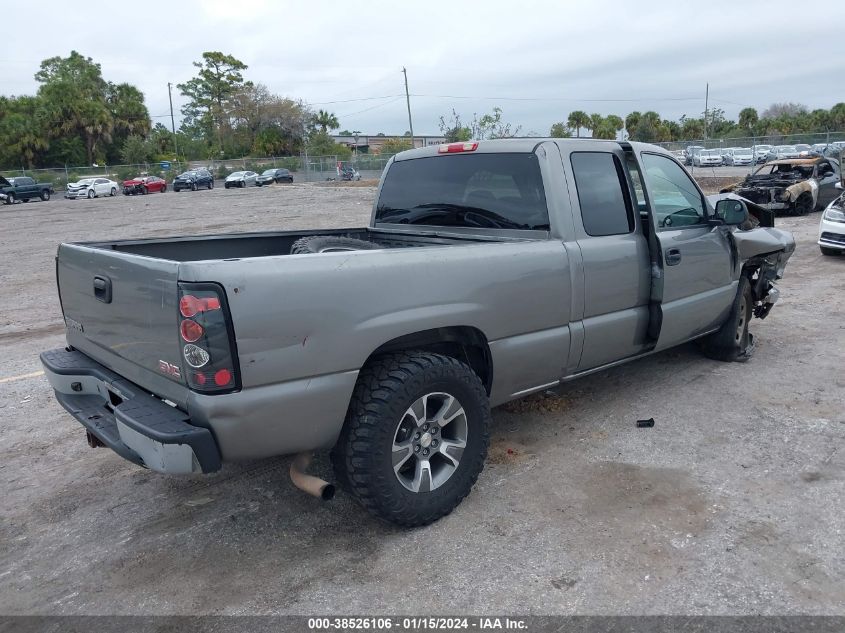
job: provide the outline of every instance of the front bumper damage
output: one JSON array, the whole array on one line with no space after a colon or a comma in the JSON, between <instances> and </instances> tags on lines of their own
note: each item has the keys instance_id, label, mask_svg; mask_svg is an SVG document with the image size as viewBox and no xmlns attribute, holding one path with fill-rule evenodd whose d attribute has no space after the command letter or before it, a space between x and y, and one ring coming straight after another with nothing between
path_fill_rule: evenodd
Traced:
<instances>
[{"instance_id":1,"label":"front bumper damage","mask_svg":"<svg viewBox=\"0 0 845 633\"><path fill-rule=\"evenodd\" d=\"M89 444L93 447L105 445L129 461L159 472L172 474L210 473L221 468L221 455L214 437L209 429L192 425L186 413L162 401L76 350L56 349L41 353L41 362L58 401L87 431Z\"/></svg>"}]
</instances>

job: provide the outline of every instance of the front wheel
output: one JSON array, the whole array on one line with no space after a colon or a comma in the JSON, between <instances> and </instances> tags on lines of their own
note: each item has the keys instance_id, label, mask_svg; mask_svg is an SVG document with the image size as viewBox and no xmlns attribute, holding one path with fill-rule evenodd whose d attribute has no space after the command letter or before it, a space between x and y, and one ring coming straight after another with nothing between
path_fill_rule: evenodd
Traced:
<instances>
[{"instance_id":1,"label":"front wheel","mask_svg":"<svg viewBox=\"0 0 845 633\"><path fill-rule=\"evenodd\" d=\"M424 351L414 351L387 355L370 362L360 373L339 440L332 454L332 461L338 477L360 504L378 518L403 526L421 526L431 523L448 514L469 494L483 468L489 442L491 415L487 393L481 381L471 368L454 358Z\"/></svg>"},{"instance_id":2,"label":"front wheel","mask_svg":"<svg viewBox=\"0 0 845 633\"><path fill-rule=\"evenodd\" d=\"M148 188L144 186L144 187L141 188L141 191L142 195L147 195L149 192Z\"/></svg>"},{"instance_id":3,"label":"front wheel","mask_svg":"<svg viewBox=\"0 0 845 633\"><path fill-rule=\"evenodd\" d=\"M92 199L95 197L95 193L93 189L89 189L87 193L87 195L88 199Z\"/></svg>"},{"instance_id":4,"label":"front wheel","mask_svg":"<svg viewBox=\"0 0 845 633\"><path fill-rule=\"evenodd\" d=\"M40 195L41 200L44 201L49 201L51 196L50 192L47 190L43 190Z\"/></svg>"},{"instance_id":5,"label":"front wheel","mask_svg":"<svg viewBox=\"0 0 845 633\"><path fill-rule=\"evenodd\" d=\"M806 215L813 210L812 194L805 192L798 197L793 206L794 213L800 216Z\"/></svg>"},{"instance_id":6,"label":"front wheel","mask_svg":"<svg viewBox=\"0 0 845 633\"><path fill-rule=\"evenodd\" d=\"M191 186L191 190L193 191L197 191L198 188L196 182L193 182Z\"/></svg>"},{"instance_id":7,"label":"front wheel","mask_svg":"<svg viewBox=\"0 0 845 633\"><path fill-rule=\"evenodd\" d=\"M754 349L753 335L749 333L749 322L752 316L753 306L753 300L750 283L746 277L742 276L739 283L739 287L728 317L719 330L701 340L701 348L703 353L710 358L717 360L743 362L750 358Z\"/></svg>"},{"instance_id":8,"label":"front wheel","mask_svg":"<svg viewBox=\"0 0 845 633\"><path fill-rule=\"evenodd\" d=\"M167 185L165 184L164 186L163 184L160 190L160 193L165 193L167 190Z\"/></svg>"},{"instance_id":9,"label":"front wheel","mask_svg":"<svg viewBox=\"0 0 845 633\"><path fill-rule=\"evenodd\" d=\"M14 193L8 193L7 195L6 204L11 205L15 203L15 197Z\"/></svg>"}]
</instances>

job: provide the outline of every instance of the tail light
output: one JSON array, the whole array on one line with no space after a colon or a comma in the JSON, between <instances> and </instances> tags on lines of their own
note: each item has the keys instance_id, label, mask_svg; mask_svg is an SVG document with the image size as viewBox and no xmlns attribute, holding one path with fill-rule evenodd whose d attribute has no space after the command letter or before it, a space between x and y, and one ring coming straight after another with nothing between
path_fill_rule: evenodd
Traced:
<instances>
[{"instance_id":1,"label":"tail light","mask_svg":"<svg viewBox=\"0 0 845 633\"><path fill-rule=\"evenodd\" d=\"M213 394L233 392L241 388L236 346L227 301L222 287L213 283L179 283L179 340L182 351L184 373L189 387L198 392Z\"/></svg>"}]
</instances>

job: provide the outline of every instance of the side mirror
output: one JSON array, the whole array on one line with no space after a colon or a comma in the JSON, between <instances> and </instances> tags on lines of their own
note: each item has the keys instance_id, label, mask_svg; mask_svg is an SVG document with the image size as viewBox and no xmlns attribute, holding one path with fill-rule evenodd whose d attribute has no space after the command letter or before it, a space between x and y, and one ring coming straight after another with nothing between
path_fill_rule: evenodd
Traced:
<instances>
[{"instance_id":1,"label":"side mirror","mask_svg":"<svg viewBox=\"0 0 845 633\"><path fill-rule=\"evenodd\" d=\"M748 220L748 211L743 202L732 199L722 199L717 202L716 207L716 217L720 218L726 225L740 226Z\"/></svg>"}]
</instances>

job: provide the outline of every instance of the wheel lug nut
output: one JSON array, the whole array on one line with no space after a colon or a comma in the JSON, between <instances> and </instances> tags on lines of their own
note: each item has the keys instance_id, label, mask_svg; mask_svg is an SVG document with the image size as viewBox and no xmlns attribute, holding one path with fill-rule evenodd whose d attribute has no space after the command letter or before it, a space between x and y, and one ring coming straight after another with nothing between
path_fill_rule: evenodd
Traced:
<instances>
[{"instance_id":1,"label":"wheel lug nut","mask_svg":"<svg viewBox=\"0 0 845 633\"><path fill-rule=\"evenodd\" d=\"M434 439L435 440L432 440L431 445L434 449L435 448L438 446L438 440Z\"/></svg>"},{"instance_id":2,"label":"wheel lug nut","mask_svg":"<svg viewBox=\"0 0 845 633\"><path fill-rule=\"evenodd\" d=\"M429 424L427 423L425 423L422 428L423 428L424 431L427 431L429 428Z\"/></svg>"},{"instance_id":3,"label":"wheel lug nut","mask_svg":"<svg viewBox=\"0 0 845 633\"><path fill-rule=\"evenodd\" d=\"M420 439L421 435L422 434L418 432L416 433L415 434L415 439Z\"/></svg>"},{"instance_id":4,"label":"wheel lug nut","mask_svg":"<svg viewBox=\"0 0 845 633\"><path fill-rule=\"evenodd\" d=\"M414 447L414 451L415 453L419 453L421 448L422 447L418 444L417 443Z\"/></svg>"},{"instance_id":5,"label":"wheel lug nut","mask_svg":"<svg viewBox=\"0 0 845 633\"><path fill-rule=\"evenodd\" d=\"M437 425L432 425L430 431L432 434L436 434L438 432L438 428Z\"/></svg>"},{"instance_id":6,"label":"wheel lug nut","mask_svg":"<svg viewBox=\"0 0 845 633\"><path fill-rule=\"evenodd\" d=\"M427 447L425 450L424 448L422 452L424 456L428 456L429 454L429 450Z\"/></svg>"}]
</instances>

